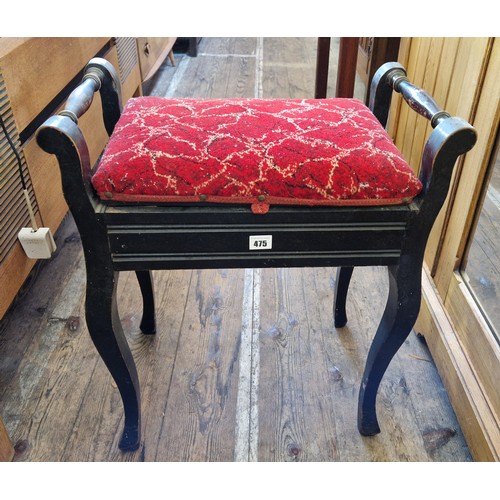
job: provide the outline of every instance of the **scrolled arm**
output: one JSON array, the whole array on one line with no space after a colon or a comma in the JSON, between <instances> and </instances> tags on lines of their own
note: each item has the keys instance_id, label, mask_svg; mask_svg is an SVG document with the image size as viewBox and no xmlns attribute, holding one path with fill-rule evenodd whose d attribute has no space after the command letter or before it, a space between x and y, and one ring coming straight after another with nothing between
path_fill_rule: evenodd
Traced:
<instances>
[{"instance_id":1,"label":"scrolled arm","mask_svg":"<svg viewBox=\"0 0 500 500\"><path fill-rule=\"evenodd\" d=\"M441 108L429 94L409 81L405 68L397 62L389 62L381 66L374 75L372 81L370 89L370 108L382 125L386 125L392 93L394 91L400 93L410 108L430 121L433 129L426 143L419 172L419 177L424 187L418 198L419 203L425 200L424 211L432 212L428 219L434 220L438 210L442 205L449 188L454 164L459 156L469 151L474 145L476 141L476 131L471 125L461 118L453 117Z\"/></svg>"},{"instance_id":2,"label":"scrolled arm","mask_svg":"<svg viewBox=\"0 0 500 500\"><path fill-rule=\"evenodd\" d=\"M441 192L440 196L442 204L448 190L454 165L459 156L466 153L472 149L476 142L477 138L476 130L467 122L461 118L452 117L442 121L435 127L425 145L422 158L419 177L423 185L422 195L427 195L431 188ZM434 193L431 197L438 198Z\"/></svg>"},{"instance_id":3,"label":"scrolled arm","mask_svg":"<svg viewBox=\"0 0 500 500\"><path fill-rule=\"evenodd\" d=\"M56 156L60 169L64 195L67 202L72 211L83 210L90 210L89 200L96 199L92 189L90 180L92 174L88 147L80 128L67 116L56 115L51 117L40 126L36 133L36 140L41 149L48 153Z\"/></svg>"}]
</instances>

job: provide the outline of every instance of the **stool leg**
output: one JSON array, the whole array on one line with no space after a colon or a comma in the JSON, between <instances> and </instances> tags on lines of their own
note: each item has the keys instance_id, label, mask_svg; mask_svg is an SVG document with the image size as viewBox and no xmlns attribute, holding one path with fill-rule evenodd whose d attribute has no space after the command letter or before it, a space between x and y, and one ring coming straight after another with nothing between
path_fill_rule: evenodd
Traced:
<instances>
[{"instance_id":1,"label":"stool leg","mask_svg":"<svg viewBox=\"0 0 500 500\"><path fill-rule=\"evenodd\" d=\"M154 295L152 272L148 270L144 271L136 271L136 275L138 280L143 300L143 313L140 328L144 334L155 334L156 332L155 310Z\"/></svg>"},{"instance_id":2,"label":"stool leg","mask_svg":"<svg viewBox=\"0 0 500 500\"><path fill-rule=\"evenodd\" d=\"M336 284L334 306L334 324L337 329L345 326L347 322L346 307L346 301L348 289L354 268L351 266L337 267Z\"/></svg>"},{"instance_id":3,"label":"stool leg","mask_svg":"<svg viewBox=\"0 0 500 500\"><path fill-rule=\"evenodd\" d=\"M388 267L389 279L389 294L386 307L381 321L371 346L369 352L359 394L358 419L358 428L361 434L368 436L376 434L380 432L376 414L376 397L380 382L391 360L408 336L415 323L420 308L421 290L421 273L416 269L412 272L408 269L403 269L401 265Z\"/></svg>"},{"instance_id":4,"label":"stool leg","mask_svg":"<svg viewBox=\"0 0 500 500\"><path fill-rule=\"evenodd\" d=\"M101 357L116 383L122 398L125 416L125 424L119 446L122 451L132 451L138 449L140 442L140 395L138 377L134 361L123 331L119 317L116 298L116 289L118 278L118 273L111 270L89 266L87 273L86 318L89 333L94 344Z\"/></svg>"}]
</instances>

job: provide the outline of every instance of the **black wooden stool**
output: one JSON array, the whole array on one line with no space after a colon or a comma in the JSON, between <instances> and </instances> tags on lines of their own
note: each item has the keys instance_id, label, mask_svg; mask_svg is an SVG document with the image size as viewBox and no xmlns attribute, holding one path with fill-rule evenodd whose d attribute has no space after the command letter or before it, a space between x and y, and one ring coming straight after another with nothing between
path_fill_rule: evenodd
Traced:
<instances>
[{"instance_id":1,"label":"black wooden stool","mask_svg":"<svg viewBox=\"0 0 500 500\"><path fill-rule=\"evenodd\" d=\"M124 404L125 426L119 447L123 450L136 450L140 443L140 394L137 372L118 317L116 291L119 271L135 270L143 297L142 332L152 335L156 330L151 270L168 269L337 266L334 320L336 328L346 325L345 302L354 266L387 266L390 286L387 304L369 352L359 395L358 427L363 436L379 433L375 404L379 384L388 365L412 329L420 308L422 262L428 235L447 194L455 159L472 148L477 137L471 125L442 111L429 95L409 83L404 68L396 63L385 63L374 76L371 88L370 110L354 99L293 100L261 99L190 100L147 98L131 99L122 112L119 80L111 63L94 58L87 66L82 83L72 92L63 111L47 120L37 132L38 143L45 151L56 155L60 166L64 194L81 236L87 269L86 322L93 342L117 384ZM412 109L429 119L434 129L425 145L419 178L415 176L384 131L393 89L401 94ZM100 90L104 121L110 140L96 168L91 168L87 147L77 120L90 106L95 92Z\"/></svg>"}]
</instances>

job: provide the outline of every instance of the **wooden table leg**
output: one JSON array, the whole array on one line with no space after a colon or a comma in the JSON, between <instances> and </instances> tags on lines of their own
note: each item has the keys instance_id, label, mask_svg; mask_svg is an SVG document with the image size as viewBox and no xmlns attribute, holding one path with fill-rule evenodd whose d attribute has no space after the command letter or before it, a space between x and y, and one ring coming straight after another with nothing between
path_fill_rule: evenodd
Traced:
<instances>
[{"instance_id":1,"label":"wooden table leg","mask_svg":"<svg viewBox=\"0 0 500 500\"><path fill-rule=\"evenodd\" d=\"M336 97L349 98L353 97L356 73L357 57L359 37L342 37L340 40L335 98ZM315 99L327 97L330 45L331 39L327 37L319 37L317 44L316 75L315 76Z\"/></svg>"},{"instance_id":2,"label":"wooden table leg","mask_svg":"<svg viewBox=\"0 0 500 500\"><path fill-rule=\"evenodd\" d=\"M315 83L315 99L326 98L327 94L328 81L329 61L331 39L328 37L319 37L317 44L317 51Z\"/></svg>"},{"instance_id":3,"label":"wooden table leg","mask_svg":"<svg viewBox=\"0 0 500 500\"><path fill-rule=\"evenodd\" d=\"M14 449L2 420L0 416L0 462L7 462L11 461L14 455Z\"/></svg>"},{"instance_id":4,"label":"wooden table leg","mask_svg":"<svg viewBox=\"0 0 500 500\"><path fill-rule=\"evenodd\" d=\"M353 97L354 93L354 88L355 82L359 37L342 37L340 40L339 55L336 88L336 97L349 98Z\"/></svg>"}]
</instances>

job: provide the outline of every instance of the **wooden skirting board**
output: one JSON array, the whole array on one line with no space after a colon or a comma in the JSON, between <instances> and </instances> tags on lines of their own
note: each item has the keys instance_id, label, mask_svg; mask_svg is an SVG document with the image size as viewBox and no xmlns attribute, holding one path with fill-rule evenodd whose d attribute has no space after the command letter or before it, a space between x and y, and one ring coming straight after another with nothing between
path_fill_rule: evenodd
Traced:
<instances>
[{"instance_id":1,"label":"wooden skirting board","mask_svg":"<svg viewBox=\"0 0 500 500\"><path fill-rule=\"evenodd\" d=\"M420 315L415 326L417 332L424 334L429 348L435 361L444 384L472 454L476 461L500 461L500 427L498 418L492 410L472 367L468 359L467 353L456 334L456 330L433 283L427 270L424 271L422 283L422 302Z\"/></svg>"}]
</instances>

